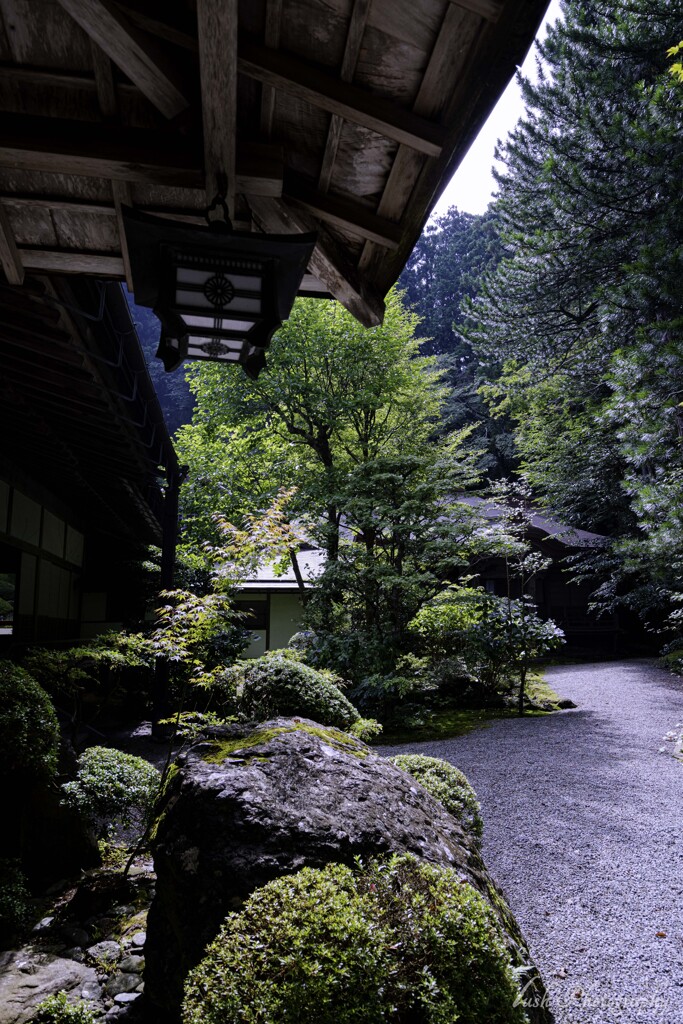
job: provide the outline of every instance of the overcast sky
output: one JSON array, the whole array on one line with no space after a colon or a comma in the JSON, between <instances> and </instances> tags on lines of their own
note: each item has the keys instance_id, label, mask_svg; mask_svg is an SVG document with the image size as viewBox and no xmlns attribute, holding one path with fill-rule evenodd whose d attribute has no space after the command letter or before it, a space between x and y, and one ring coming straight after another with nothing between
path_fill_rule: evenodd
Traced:
<instances>
[{"instance_id":1,"label":"overcast sky","mask_svg":"<svg viewBox=\"0 0 683 1024\"><path fill-rule=\"evenodd\" d=\"M504 139L523 113L523 105L520 90L515 77L509 85L435 207L432 216L444 214L450 206L457 206L460 210L478 214L486 210L496 186L491 171L494 160L494 151L497 140ZM555 22L560 16L560 0L552 0L537 38L544 38L546 31L546 24ZM535 46L532 47L521 69L525 77L535 77Z\"/></svg>"}]
</instances>

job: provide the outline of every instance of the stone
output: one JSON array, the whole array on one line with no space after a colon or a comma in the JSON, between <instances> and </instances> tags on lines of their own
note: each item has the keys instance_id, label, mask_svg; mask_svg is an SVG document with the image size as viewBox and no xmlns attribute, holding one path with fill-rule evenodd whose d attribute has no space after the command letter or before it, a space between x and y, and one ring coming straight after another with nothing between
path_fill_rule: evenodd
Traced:
<instances>
[{"instance_id":1,"label":"stone","mask_svg":"<svg viewBox=\"0 0 683 1024\"><path fill-rule=\"evenodd\" d=\"M145 931L138 931L131 936L132 942L134 946L143 947L145 944L147 939L147 935Z\"/></svg>"},{"instance_id":2,"label":"stone","mask_svg":"<svg viewBox=\"0 0 683 1024\"><path fill-rule=\"evenodd\" d=\"M568 698L564 698L557 701L556 707L560 709L572 709L577 707L575 702Z\"/></svg>"},{"instance_id":3,"label":"stone","mask_svg":"<svg viewBox=\"0 0 683 1024\"><path fill-rule=\"evenodd\" d=\"M485 896L500 919L515 968L524 979L532 1024L551 1022L542 981L504 897L487 872L474 842L451 815L412 778L354 738L304 719L277 719L259 726L234 726L211 730L210 739L195 745L179 758L162 797L152 845L158 886L148 916L144 997L153 1015L168 1021L178 1020L184 979L218 931L226 913L238 909L251 892L276 877L334 861L353 865L354 859L403 852L455 871Z\"/></svg>"},{"instance_id":4,"label":"stone","mask_svg":"<svg viewBox=\"0 0 683 1024\"><path fill-rule=\"evenodd\" d=\"M85 957L81 947L76 946L67 948L62 951L61 956L70 959L83 963Z\"/></svg>"},{"instance_id":5,"label":"stone","mask_svg":"<svg viewBox=\"0 0 683 1024\"><path fill-rule=\"evenodd\" d=\"M105 985L104 990L105 995L111 998L115 998L118 994L133 992L140 983L140 978L138 974L118 973L109 978Z\"/></svg>"},{"instance_id":6,"label":"stone","mask_svg":"<svg viewBox=\"0 0 683 1024\"><path fill-rule=\"evenodd\" d=\"M116 1004L126 1004L131 1003L140 998L141 994L142 993L134 991L132 992L126 992L118 993L114 998Z\"/></svg>"},{"instance_id":7,"label":"stone","mask_svg":"<svg viewBox=\"0 0 683 1024\"><path fill-rule=\"evenodd\" d=\"M49 916L42 919L33 927L32 931L35 933L42 933L49 930L54 921L54 916Z\"/></svg>"},{"instance_id":8,"label":"stone","mask_svg":"<svg viewBox=\"0 0 683 1024\"><path fill-rule=\"evenodd\" d=\"M98 982L87 982L84 986L81 992L81 999L97 1002L101 998L102 992L102 988Z\"/></svg>"},{"instance_id":9,"label":"stone","mask_svg":"<svg viewBox=\"0 0 683 1024\"><path fill-rule=\"evenodd\" d=\"M37 1005L45 999L64 990L71 1001L77 1002L86 986L98 984L95 970L72 959L37 953L31 950L21 950L16 952L2 954L0 958L0 1024L24 1024L32 1017Z\"/></svg>"},{"instance_id":10,"label":"stone","mask_svg":"<svg viewBox=\"0 0 683 1024\"><path fill-rule=\"evenodd\" d=\"M118 942L111 940L103 940L89 947L86 951L87 956L92 960L105 961L117 961L121 954L121 948Z\"/></svg>"},{"instance_id":11,"label":"stone","mask_svg":"<svg viewBox=\"0 0 683 1024\"><path fill-rule=\"evenodd\" d=\"M142 973L145 964L144 957L135 955L128 955L119 963L119 968L122 972L138 974Z\"/></svg>"},{"instance_id":12,"label":"stone","mask_svg":"<svg viewBox=\"0 0 683 1024\"><path fill-rule=\"evenodd\" d=\"M86 947L90 941L90 935L85 929L77 925L64 925L61 930L63 937L75 946Z\"/></svg>"}]
</instances>

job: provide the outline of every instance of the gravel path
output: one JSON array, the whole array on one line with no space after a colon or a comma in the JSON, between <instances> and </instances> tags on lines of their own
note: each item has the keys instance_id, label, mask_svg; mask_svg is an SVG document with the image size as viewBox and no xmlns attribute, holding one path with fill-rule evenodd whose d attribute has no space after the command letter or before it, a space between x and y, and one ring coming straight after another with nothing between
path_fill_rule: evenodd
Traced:
<instances>
[{"instance_id":1,"label":"gravel path","mask_svg":"<svg viewBox=\"0 0 683 1024\"><path fill-rule=\"evenodd\" d=\"M662 738L683 721L683 682L643 660L556 668L547 672L548 681L561 695L577 702L578 709L538 718L507 719L453 740L382 749L385 754L413 751L448 759L466 773L480 797L485 824L484 854L487 865L505 891L548 986L557 1024L683 1024L683 763L672 757L673 743Z\"/></svg>"}]
</instances>

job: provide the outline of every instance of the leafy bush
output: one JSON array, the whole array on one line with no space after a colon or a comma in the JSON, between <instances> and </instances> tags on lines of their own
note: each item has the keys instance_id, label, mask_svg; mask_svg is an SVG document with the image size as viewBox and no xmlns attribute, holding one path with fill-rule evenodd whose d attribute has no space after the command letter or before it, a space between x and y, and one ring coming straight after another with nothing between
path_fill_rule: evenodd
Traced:
<instances>
[{"instance_id":1,"label":"leafy bush","mask_svg":"<svg viewBox=\"0 0 683 1024\"><path fill-rule=\"evenodd\" d=\"M39 1004L34 1015L30 1020L30 1024L94 1024L95 1018L93 1011L85 1001L74 1003L69 1002L67 995L63 990L55 995L47 998Z\"/></svg>"},{"instance_id":2,"label":"leafy bush","mask_svg":"<svg viewBox=\"0 0 683 1024\"><path fill-rule=\"evenodd\" d=\"M416 1021L427 1024L522 1024L527 1018L517 1002L518 990L495 915L480 895L454 872L422 863L408 855L351 869L337 863L276 879L251 895L241 912L229 915L203 961L187 977L182 1024L285 1024L378 1024L383 1021Z\"/></svg>"},{"instance_id":3,"label":"leafy bush","mask_svg":"<svg viewBox=\"0 0 683 1024\"><path fill-rule=\"evenodd\" d=\"M0 859L0 938L4 941L14 935L24 927L28 921L30 910L29 895L27 890L24 876L20 869L20 861L12 859Z\"/></svg>"},{"instance_id":4,"label":"leafy bush","mask_svg":"<svg viewBox=\"0 0 683 1024\"><path fill-rule=\"evenodd\" d=\"M140 634L113 631L103 634L87 644L66 648L36 648L29 650L23 659L23 664L52 695L70 696L79 690L109 688L120 683L125 674L135 670L140 674L149 675L153 666L153 658L149 653L147 639Z\"/></svg>"},{"instance_id":5,"label":"leafy bush","mask_svg":"<svg viewBox=\"0 0 683 1024\"><path fill-rule=\"evenodd\" d=\"M64 803L79 810L99 834L105 834L113 821L128 823L136 813L144 813L149 810L159 791L161 779L159 771L144 759L115 749L93 746L84 751L79 757L76 779L62 785Z\"/></svg>"},{"instance_id":6,"label":"leafy bush","mask_svg":"<svg viewBox=\"0 0 683 1024\"><path fill-rule=\"evenodd\" d=\"M53 777L57 767L59 736L59 727L55 711L49 696L28 672L8 661L1 661L0 666L0 775L15 781L49 780Z\"/></svg>"},{"instance_id":7,"label":"leafy bush","mask_svg":"<svg viewBox=\"0 0 683 1024\"><path fill-rule=\"evenodd\" d=\"M330 672L314 669L296 659L296 652L285 651L271 651L257 659L243 663L239 670L242 674L240 710L243 715L262 721L277 716L300 716L310 718L324 725L334 726L346 730L360 718L358 711L342 692L339 685L342 681Z\"/></svg>"},{"instance_id":8,"label":"leafy bush","mask_svg":"<svg viewBox=\"0 0 683 1024\"><path fill-rule=\"evenodd\" d=\"M470 833L479 841L482 835L483 825L476 793L463 773L450 763L440 759L418 754L406 754L388 758L392 763L412 776L460 822L465 830Z\"/></svg>"}]
</instances>

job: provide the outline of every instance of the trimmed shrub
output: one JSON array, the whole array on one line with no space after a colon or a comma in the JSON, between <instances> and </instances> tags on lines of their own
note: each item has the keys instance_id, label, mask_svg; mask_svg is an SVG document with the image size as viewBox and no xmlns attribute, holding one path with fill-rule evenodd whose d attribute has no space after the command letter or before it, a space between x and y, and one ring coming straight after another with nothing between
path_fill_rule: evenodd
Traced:
<instances>
[{"instance_id":1,"label":"trimmed shrub","mask_svg":"<svg viewBox=\"0 0 683 1024\"><path fill-rule=\"evenodd\" d=\"M273 651L244 664L240 703L240 712L248 718L262 721L279 716L298 716L310 718L319 723L347 730L360 718L358 711L345 696L339 687L340 679L329 672L311 668L284 651Z\"/></svg>"},{"instance_id":2,"label":"trimmed shrub","mask_svg":"<svg viewBox=\"0 0 683 1024\"><path fill-rule=\"evenodd\" d=\"M0 859L0 938L3 942L16 934L27 924L31 910L28 892L24 876L20 869L20 861L15 859Z\"/></svg>"},{"instance_id":3,"label":"trimmed shrub","mask_svg":"<svg viewBox=\"0 0 683 1024\"><path fill-rule=\"evenodd\" d=\"M86 1002L82 1001L72 1004L63 990L55 995L47 998L39 1004L34 1015L31 1019L30 1024L94 1024L95 1018L93 1011Z\"/></svg>"},{"instance_id":4,"label":"trimmed shrub","mask_svg":"<svg viewBox=\"0 0 683 1024\"><path fill-rule=\"evenodd\" d=\"M0 775L15 781L46 781L51 779L56 771L58 758L59 730L57 717L49 696L27 671L8 661L1 661L0 666Z\"/></svg>"},{"instance_id":5,"label":"trimmed shrub","mask_svg":"<svg viewBox=\"0 0 683 1024\"><path fill-rule=\"evenodd\" d=\"M144 813L150 809L159 792L161 776L158 770L142 758L115 749L98 746L94 746L85 750L79 757L76 779L62 785L64 803L78 810L100 835L105 834L112 822L129 823L135 814Z\"/></svg>"},{"instance_id":6,"label":"trimmed shrub","mask_svg":"<svg viewBox=\"0 0 683 1024\"><path fill-rule=\"evenodd\" d=\"M448 762L437 758L415 754L405 754L388 758L394 765L412 776L462 824L463 828L479 841L482 835L483 823L476 794L466 777L460 770Z\"/></svg>"},{"instance_id":7,"label":"trimmed shrub","mask_svg":"<svg viewBox=\"0 0 683 1024\"><path fill-rule=\"evenodd\" d=\"M369 1024L404 1021L437 1024L520 1024L527 1019L517 1001L519 992L496 917L484 899L455 873L404 856L351 869L336 863L321 869L306 868L294 875L282 877L253 892L241 912L229 915L203 961L187 976L182 1024Z\"/></svg>"}]
</instances>

